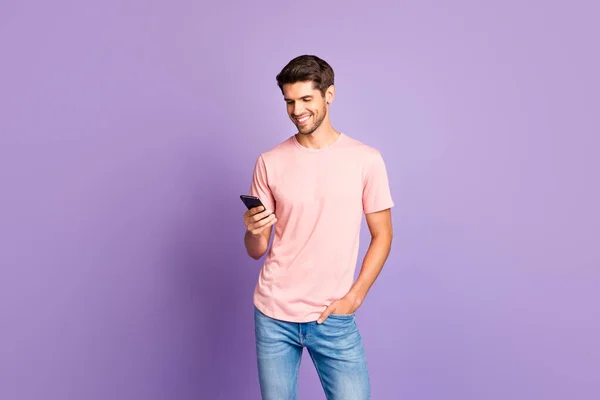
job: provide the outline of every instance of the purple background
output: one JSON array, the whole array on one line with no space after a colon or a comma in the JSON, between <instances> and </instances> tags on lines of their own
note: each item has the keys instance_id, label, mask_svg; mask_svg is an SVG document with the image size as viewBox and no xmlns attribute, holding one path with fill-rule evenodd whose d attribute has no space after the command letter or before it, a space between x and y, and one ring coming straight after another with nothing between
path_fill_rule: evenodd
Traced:
<instances>
[{"instance_id":1,"label":"purple background","mask_svg":"<svg viewBox=\"0 0 600 400\"><path fill-rule=\"evenodd\" d=\"M257 155L294 133L273 77L290 58L306 52L322 56L336 68L338 91L331 113L335 127L381 150L387 162L394 199L395 243L388 264L358 314L372 376L373 399L580 400L600 399L600 280L598 158L599 72L597 10L581 2L463 1L375 2L307 1L303 2L101 1L2 1L0 8L0 399L59 399L258 399L251 298L260 265L244 255L241 193L246 193ZM300 381L300 399L324 399L310 359L304 357ZM361 259L369 242L364 230Z\"/></svg>"}]
</instances>

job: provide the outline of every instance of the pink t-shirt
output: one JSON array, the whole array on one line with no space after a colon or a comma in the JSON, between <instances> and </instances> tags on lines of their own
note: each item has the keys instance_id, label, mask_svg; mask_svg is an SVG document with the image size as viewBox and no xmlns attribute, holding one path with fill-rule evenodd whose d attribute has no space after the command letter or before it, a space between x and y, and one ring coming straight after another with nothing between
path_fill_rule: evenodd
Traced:
<instances>
[{"instance_id":1,"label":"pink t-shirt","mask_svg":"<svg viewBox=\"0 0 600 400\"><path fill-rule=\"evenodd\" d=\"M347 294L353 284L359 248L359 234L363 215L393 207L385 164L379 151L345 135L341 134L333 145L317 150L303 147L294 136L259 156L255 166L250 194L259 197L267 208L275 211L278 221L275 225L273 242L260 273L254 294L254 303L259 310L270 317L286 321L303 322L315 321L329 304Z\"/></svg>"}]
</instances>

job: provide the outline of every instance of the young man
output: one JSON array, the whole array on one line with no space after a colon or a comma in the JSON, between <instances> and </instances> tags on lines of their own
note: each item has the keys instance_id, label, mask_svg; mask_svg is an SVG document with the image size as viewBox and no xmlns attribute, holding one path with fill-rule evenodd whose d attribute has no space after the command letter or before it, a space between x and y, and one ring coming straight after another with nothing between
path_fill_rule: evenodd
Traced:
<instances>
[{"instance_id":1,"label":"young man","mask_svg":"<svg viewBox=\"0 0 600 400\"><path fill-rule=\"evenodd\" d=\"M289 117L298 129L297 133L259 157L255 166L250 194L260 198L266 209L258 207L244 213L246 231L244 240L248 255L257 260L267 253L273 226L275 234L272 245L262 269L254 292L256 345L260 386L263 400L296 400L298 374L303 348L307 348L328 399L363 400L370 398L370 384L364 352L354 313L361 305L388 257L392 240L391 209L393 205L385 165L379 151L335 130L330 122L329 107L335 98L334 72L326 62L316 56L301 56L291 60L276 77L286 103ZM359 235L363 212L372 238L356 282L354 276L359 248Z\"/></svg>"}]
</instances>

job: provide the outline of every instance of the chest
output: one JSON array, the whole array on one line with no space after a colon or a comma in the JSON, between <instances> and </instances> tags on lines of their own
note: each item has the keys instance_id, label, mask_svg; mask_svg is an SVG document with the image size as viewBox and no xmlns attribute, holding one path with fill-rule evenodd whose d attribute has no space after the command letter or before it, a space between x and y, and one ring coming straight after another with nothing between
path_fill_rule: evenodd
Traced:
<instances>
[{"instance_id":1,"label":"chest","mask_svg":"<svg viewBox=\"0 0 600 400\"><path fill-rule=\"evenodd\" d=\"M318 205L329 209L337 207L358 206L362 205L363 175L363 168L357 160L346 157L332 158L327 159L316 157L304 157L300 158L291 158L274 170L269 177L270 187L277 205L279 212L309 205Z\"/></svg>"}]
</instances>

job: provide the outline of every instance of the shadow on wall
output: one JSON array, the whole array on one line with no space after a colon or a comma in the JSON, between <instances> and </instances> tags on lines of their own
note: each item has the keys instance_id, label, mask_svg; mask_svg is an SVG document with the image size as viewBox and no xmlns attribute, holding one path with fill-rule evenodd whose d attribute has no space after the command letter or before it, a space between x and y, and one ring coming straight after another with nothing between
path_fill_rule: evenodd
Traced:
<instances>
[{"instance_id":1,"label":"shadow on wall","mask_svg":"<svg viewBox=\"0 0 600 400\"><path fill-rule=\"evenodd\" d=\"M225 167L224 159L217 153L208 156L198 155L192 168L187 167L189 197L185 209L178 212L179 218L169 236L169 310L175 316L166 318L173 323L170 328L177 354L171 353L173 374L177 374L176 383L187 388L179 393L177 398L204 399L243 399L259 398L255 356L252 295L260 265L246 255L243 244L243 205L239 199L239 182L243 182L244 187L248 186L249 180L235 179Z\"/></svg>"}]
</instances>

